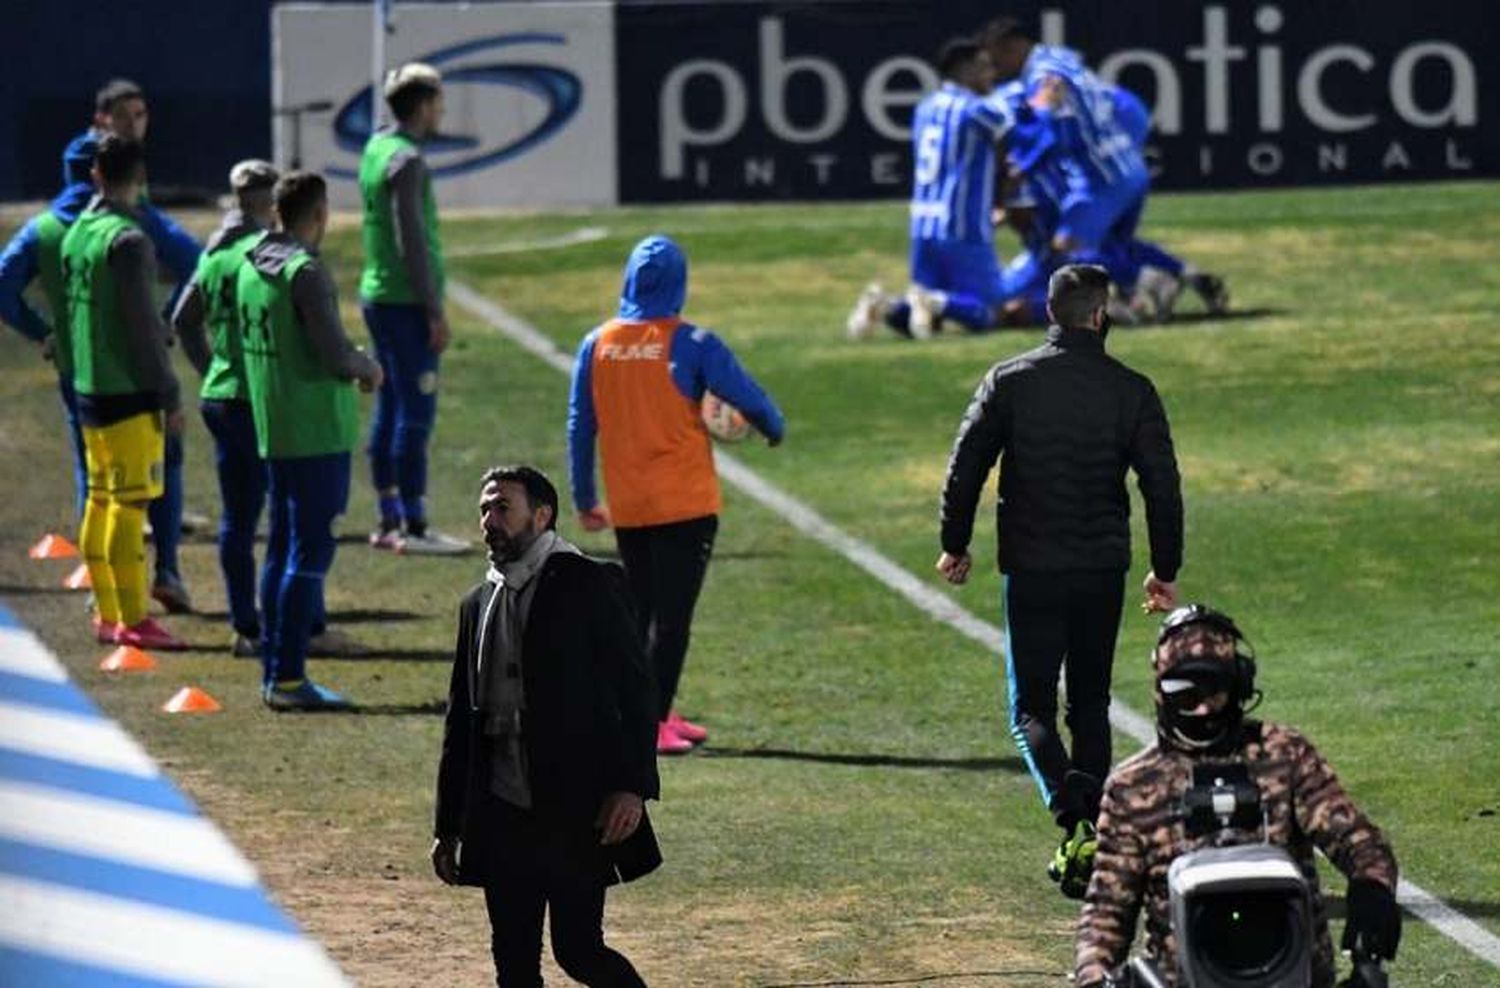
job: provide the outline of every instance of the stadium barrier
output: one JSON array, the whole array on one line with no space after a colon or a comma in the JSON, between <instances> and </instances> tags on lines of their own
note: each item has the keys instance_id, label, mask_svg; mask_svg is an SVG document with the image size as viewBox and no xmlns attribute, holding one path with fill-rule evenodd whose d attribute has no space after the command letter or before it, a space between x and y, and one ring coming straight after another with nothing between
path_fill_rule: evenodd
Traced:
<instances>
[{"instance_id":1,"label":"stadium barrier","mask_svg":"<svg viewBox=\"0 0 1500 988\"><path fill-rule=\"evenodd\" d=\"M0 985L259 985L340 986L350 984L320 946L311 940L267 896L252 865L165 775L133 738L103 714L71 680L58 659L4 607L0 605Z\"/></svg>"}]
</instances>

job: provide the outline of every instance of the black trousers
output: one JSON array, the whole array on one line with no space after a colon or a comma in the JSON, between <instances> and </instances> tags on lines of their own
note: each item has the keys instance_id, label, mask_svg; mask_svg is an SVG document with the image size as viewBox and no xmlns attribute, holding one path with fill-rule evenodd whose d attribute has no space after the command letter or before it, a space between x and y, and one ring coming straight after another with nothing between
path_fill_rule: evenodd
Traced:
<instances>
[{"instance_id":1,"label":"black trousers","mask_svg":"<svg viewBox=\"0 0 1500 988\"><path fill-rule=\"evenodd\" d=\"M1076 820L1097 818L1101 786L1112 764L1112 738L1108 716L1114 649L1124 601L1125 573L1117 571L1079 571L1075 572L1027 572L1006 574L1004 588L1007 635L1007 675L1010 698L1010 730L1047 804L1060 825L1069 830ZM1063 746L1057 727L1057 686L1060 672L1064 673L1067 724L1071 735L1071 755Z\"/></svg>"},{"instance_id":2,"label":"black trousers","mask_svg":"<svg viewBox=\"0 0 1500 988\"><path fill-rule=\"evenodd\" d=\"M603 885L549 882L537 876L517 876L502 884L485 887L484 893L492 930L491 944L499 988L543 988L540 960L544 912L550 910L553 956L568 977L591 988L644 988L645 983L628 960L604 944L602 922L605 892Z\"/></svg>"},{"instance_id":3,"label":"black trousers","mask_svg":"<svg viewBox=\"0 0 1500 988\"><path fill-rule=\"evenodd\" d=\"M712 552L718 525L716 514L663 525L615 529L617 544L633 596L638 625L655 674L659 699L659 719L665 719L673 706L689 644L692 617Z\"/></svg>"}]
</instances>

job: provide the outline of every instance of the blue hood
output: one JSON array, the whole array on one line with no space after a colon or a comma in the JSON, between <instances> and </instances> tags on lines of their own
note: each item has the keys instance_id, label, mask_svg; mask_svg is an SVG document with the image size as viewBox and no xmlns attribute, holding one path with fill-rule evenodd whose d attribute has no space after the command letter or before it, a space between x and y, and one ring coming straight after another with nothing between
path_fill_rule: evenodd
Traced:
<instances>
[{"instance_id":1,"label":"blue hood","mask_svg":"<svg viewBox=\"0 0 1500 988\"><path fill-rule=\"evenodd\" d=\"M91 128L69 142L63 153L63 183L64 187L79 183L87 184L91 183L91 170L98 146L99 134Z\"/></svg>"},{"instance_id":2,"label":"blue hood","mask_svg":"<svg viewBox=\"0 0 1500 988\"><path fill-rule=\"evenodd\" d=\"M95 192L93 185L88 182L70 184L51 201L49 208L58 218L71 225L90 202Z\"/></svg>"},{"instance_id":3,"label":"blue hood","mask_svg":"<svg viewBox=\"0 0 1500 988\"><path fill-rule=\"evenodd\" d=\"M626 265L618 312L619 318L639 320L670 317L680 313L685 302L687 273L686 259L680 248L667 236L653 235L639 242L632 251Z\"/></svg>"}]
</instances>

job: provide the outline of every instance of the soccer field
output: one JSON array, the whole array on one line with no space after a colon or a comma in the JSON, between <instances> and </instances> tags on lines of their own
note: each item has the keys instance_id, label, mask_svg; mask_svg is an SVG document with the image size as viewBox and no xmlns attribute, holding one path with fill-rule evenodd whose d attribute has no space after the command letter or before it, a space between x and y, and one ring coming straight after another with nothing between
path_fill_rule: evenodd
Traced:
<instances>
[{"instance_id":1,"label":"soccer field","mask_svg":"<svg viewBox=\"0 0 1500 988\"><path fill-rule=\"evenodd\" d=\"M1232 613L1258 647L1265 717L1305 728L1393 843L1405 876L1500 935L1500 572L1494 559L1500 525L1499 183L1153 197L1145 233L1231 282L1234 318L1203 322L1191 300L1171 327L1114 330L1109 349L1154 379L1168 409L1184 477L1187 517L1184 593ZM714 732L705 751L662 764L663 802L652 808L667 864L658 874L611 894L607 930L652 984L704 986L917 980L980 985L1063 983L1076 910L1043 875L1056 834L1004 729L1004 673L986 652L731 488L679 703ZM25 560L25 546L45 530L72 531L71 480L52 370L13 333L0 348L0 470L19 481L0 505L0 596L49 643L102 706L133 732L257 863L274 893L362 985L477 984L488 978L487 927L478 893L441 888L427 866L433 783L457 597L483 574L481 559L392 558L362 545L374 512L368 486L359 483L327 590L333 621L377 649L374 659L313 662L313 674L363 705L353 716L279 717L261 707L256 665L230 658L214 545L203 536L184 545L185 574L201 614L170 624L200 647L134 679L101 674L80 598L57 587L67 567ZM866 280L905 284L904 203L651 209L445 220L451 275L571 351L586 330L612 312L625 253L646 232L673 234L689 254L688 318L719 331L778 400L790 423L784 447L737 446L747 466L936 587L936 501L954 428L978 376L997 359L1036 345L1041 331L848 343L843 315ZM456 305L432 460L432 518L449 532L473 529L475 480L490 463L532 461L562 482L567 378ZM1409 986L1500 986L1500 973L1410 916L1393 980ZM1136 711L1150 713L1146 654L1156 623L1129 606L1119 638L1116 693ZM986 621L1000 622L990 494L975 541L977 580L945 593ZM217 513L211 439L193 416L188 437L189 508ZM357 229L341 224L327 246L353 336L364 337L353 289L359 261ZM184 683L201 684L225 705L213 717L165 717L156 708ZM583 535L565 512L564 534L605 555L613 539ZM1144 529L1138 525L1132 589L1145 571Z\"/></svg>"}]
</instances>

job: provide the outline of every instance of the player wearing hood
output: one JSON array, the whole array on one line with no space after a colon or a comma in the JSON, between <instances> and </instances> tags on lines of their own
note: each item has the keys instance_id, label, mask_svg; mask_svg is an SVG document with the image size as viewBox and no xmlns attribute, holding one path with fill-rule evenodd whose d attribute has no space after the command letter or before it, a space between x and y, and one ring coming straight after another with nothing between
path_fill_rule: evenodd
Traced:
<instances>
[{"instance_id":1,"label":"player wearing hood","mask_svg":"<svg viewBox=\"0 0 1500 988\"><path fill-rule=\"evenodd\" d=\"M734 406L775 447L785 438L785 420L775 404L716 335L681 318L687 285L686 259L679 247L665 236L651 236L636 245L626 265L617 317L589 332L579 348L573 373L568 420L572 498L582 526L591 532L613 526L659 690L658 752L680 754L706 738L706 730L681 718L673 706L687 650L692 615L712 551L721 501L710 438L700 415L700 403L708 390ZM597 443L610 504L605 507L596 490L594 464Z\"/></svg>"}]
</instances>

